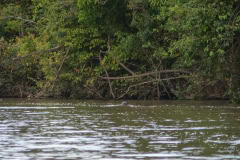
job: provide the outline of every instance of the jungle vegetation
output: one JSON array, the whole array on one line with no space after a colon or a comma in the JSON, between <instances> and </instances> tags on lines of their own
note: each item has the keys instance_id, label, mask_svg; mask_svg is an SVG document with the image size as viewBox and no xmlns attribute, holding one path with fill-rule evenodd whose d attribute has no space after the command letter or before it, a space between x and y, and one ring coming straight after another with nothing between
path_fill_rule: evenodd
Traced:
<instances>
[{"instance_id":1,"label":"jungle vegetation","mask_svg":"<svg viewBox=\"0 0 240 160\"><path fill-rule=\"evenodd\" d=\"M102 0L0 0L0 97L27 97L31 98L52 97L58 97L104 99L227 99L236 103L240 102L240 0L235 0Z\"/></svg>"}]
</instances>

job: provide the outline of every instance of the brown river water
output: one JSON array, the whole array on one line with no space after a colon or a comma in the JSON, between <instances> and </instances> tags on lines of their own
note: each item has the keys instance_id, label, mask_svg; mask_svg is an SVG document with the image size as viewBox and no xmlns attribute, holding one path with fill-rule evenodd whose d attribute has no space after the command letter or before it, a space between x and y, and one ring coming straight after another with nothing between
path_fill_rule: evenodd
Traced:
<instances>
[{"instance_id":1,"label":"brown river water","mask_svg":"<svg viewBox=\"0 0 240 160\"><path fill-rule=\"evenodd\" d=\"M77 160L81 159L86 160L143 160L174 159L216 160L217 159L240 159L240 105L231 105L224 101L128 101L128 105L119 105L122 101L59 100L37 100L15 99L3 99L0 103L0 160Z\"/></svg>"}]
</instances>

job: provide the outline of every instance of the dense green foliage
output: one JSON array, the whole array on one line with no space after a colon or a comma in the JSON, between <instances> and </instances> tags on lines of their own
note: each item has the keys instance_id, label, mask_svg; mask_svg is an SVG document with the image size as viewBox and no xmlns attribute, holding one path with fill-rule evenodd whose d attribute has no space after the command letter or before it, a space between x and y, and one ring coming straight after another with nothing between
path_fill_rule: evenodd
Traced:
<instances>
[{"instance_id":1,"label":"dense green foliage","mask_svg":"<svg viewBox=\"0 0 240 160\"><path fill-rule=\"evenodd\" d=\"M234 0L230 1L188 0L63 0L23 0L19 1L9 0L1 0L0 6L0 96L35 97L58 96L78 98L109 98L160 99L164 98L193 99L207 99L226 98L234 102L240 102L240 56L239 52L240 32L240 1Z\"/></svg>"}]
</instances>

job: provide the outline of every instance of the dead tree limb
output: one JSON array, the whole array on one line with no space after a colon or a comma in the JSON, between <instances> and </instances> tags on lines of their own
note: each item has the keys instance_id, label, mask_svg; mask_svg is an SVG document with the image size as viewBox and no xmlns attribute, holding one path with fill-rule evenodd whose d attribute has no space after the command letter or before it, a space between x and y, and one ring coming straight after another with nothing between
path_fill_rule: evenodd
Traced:
<instances>
[{"instance_id":1,"label":"dead tree limb","mask_svg":"<svg viewBox=\"0 0 240 160\"><path fill-rule=\"evenodd\" d=\"M158 81L171 80L175 79L190 78L190 76L181 76L177 77L167 78L162 79L158 79L144 82L129 86L127 90L119 97L116 99L121 99L123 97L129 92L131 88L142 85L155 82Z\"/></svg>"},{"instance_id":2,"label":"dead tree limb","mask_svg":"<svg viewBox=\"0 0 240 160\"><path fill-rule=\"evenodd\" d=\"M176 72L189 74L191 73L190 71L180 70L162 70L160 71L154 72L150 72L142 74L130 76L118 77L99 77L99 78L107 80L109 79L110 80L114 80L129 79L138 78L146 76L153 75L159 73L175 73L173 72L177 73Z\"/></svg>"},{"instance_id":3,"label":"dead tree limb","mask_svg":"<svg viewBox=\"0 0 240 160\"><path fill-rule=\"evenodd\" d=\"M133 75L135 75L135 73L123 64L124 63L118 62L120 66L121 66L126 70Z\"/></svg>"}]
</instances>

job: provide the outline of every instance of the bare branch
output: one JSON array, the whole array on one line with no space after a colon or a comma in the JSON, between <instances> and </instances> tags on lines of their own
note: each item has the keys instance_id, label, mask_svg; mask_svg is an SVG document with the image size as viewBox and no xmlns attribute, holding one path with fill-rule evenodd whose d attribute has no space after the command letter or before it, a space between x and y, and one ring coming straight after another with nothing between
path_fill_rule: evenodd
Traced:
<instances>
[{"instance_id":1,"label":"bare branch","mask_svg":"<svg viewBox=\"0 0 240 160\"><path fill-rule=\"evenodd\" d=\"M125 66L125 65L120 62L118 62L123 68L133 75L135 75L135 73L131 70Z\"/></svg>"},{"instance_id":2,"label":"bare branch","mask_svg":"<svg viewBox=\"0 0 240 160\"><path fill-rule=\"evenodd\" d=\"M115 80L126 79L130 79L142 77L156 74L161 73L172 73L176 72L189 74L191 73L190 71L180 70L162 70L160 71L154 72L150 72L142 74L130 76L118 77L100 77L98 78L105 79Z\"/></svg>"},{"instance_id":3,"label":"bare branch","mask_svg":"<svg viewBox=\"0 0 240 160\"><path fill-rule=\"evenodd\" d=\"M129 92L132 87L135 87L141 85L155 82L160 81L167 80L180 79L185 78L189 78L189 76L180 76L178 77L166 78L162 79L158 79L144 82L133 85L128 87L128 88L120 97L116 98L119 99L123 97Z\"/></svg>"}]
</instances>

